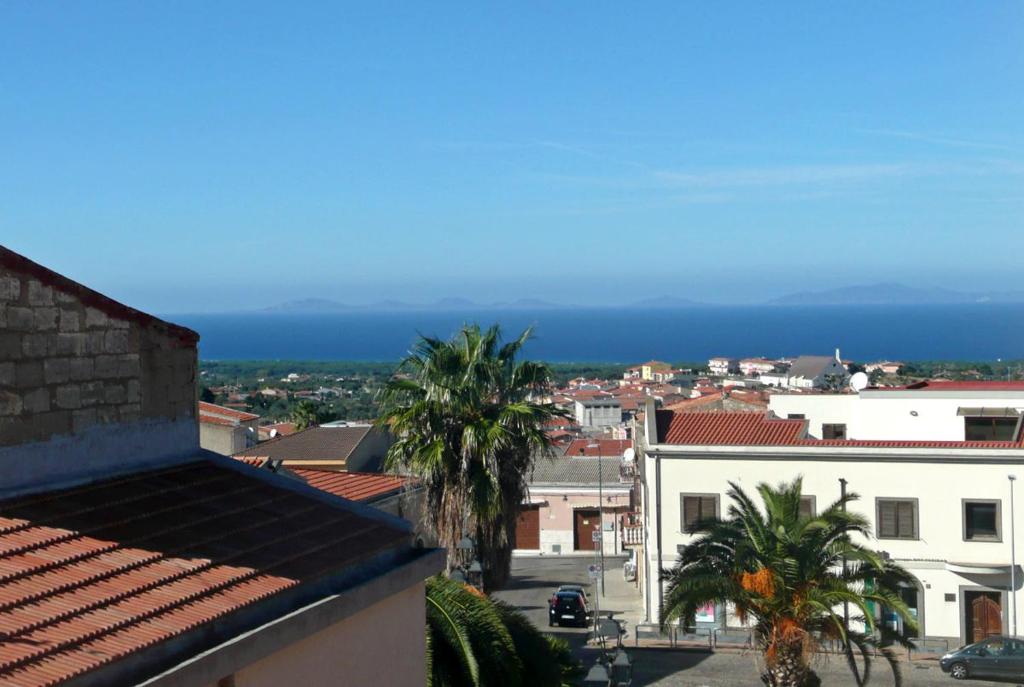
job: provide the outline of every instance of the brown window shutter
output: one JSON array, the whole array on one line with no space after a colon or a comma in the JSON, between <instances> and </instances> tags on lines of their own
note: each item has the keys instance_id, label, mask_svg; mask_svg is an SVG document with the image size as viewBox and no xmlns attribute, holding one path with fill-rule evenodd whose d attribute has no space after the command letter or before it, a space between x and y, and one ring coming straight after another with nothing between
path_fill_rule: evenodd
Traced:
<instances>
[{"instance_id":1,"label":"brown window shutter","mask_svg":"<svg viewBox=\"0 0 1024 687\"><path fill-rule=\"evenodd\" d=\"M701 503L701 520L713 518L717 515L715 507L715 497L709 497L701 497L700 501Z\"/></svg>"},{"instance_id":2,"label":"brown window shutter","mask_svg":"<svg viewBox=\"0 0 1024 687\"><path fill-rule=\"evenodd\" d=\"M809 518L813 516L812 509L812 499L809 497L801 497L799 505L799 514L801 518Z\"/></svg>"},{"instance_id":3,"label":"brown window shutter","mask_svg":"<svg viewBox=\"0 0 1024 687\"><path fill-rule=\"evenodd\" d=\"M902 538L915 538L914 525L914 504L910 501L902 501L898 503L898 536Z\"/></svg>"},{"instance_id":4,"label":"brown window shutter","mask_svg":"<svg viewBox=\"0 0 1024 687\"><path fill-rule=\"evenodd\" d=\"M690 527L700 519L700 497L683 497L683 527L684 531Z\"/></svg>"},{"instance_id":5,"label":"brown window shutter","mask_svg":"<svg viewBox=\"0 0 1024 687\"><path fill-rule=\"evenodd\" d=\"M896 507L896 503L891 501L884 501L879 503L878 513L879 511L879 535L883 537L894 537L898 536Z\"/></svg>"}]
</instances>

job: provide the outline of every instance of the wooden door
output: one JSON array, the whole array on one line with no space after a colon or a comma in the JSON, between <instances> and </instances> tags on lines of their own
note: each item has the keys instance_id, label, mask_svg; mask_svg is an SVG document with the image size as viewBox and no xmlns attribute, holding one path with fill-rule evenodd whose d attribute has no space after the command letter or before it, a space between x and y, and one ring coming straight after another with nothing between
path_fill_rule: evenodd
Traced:
<instances>
[{"instance_id":1,"label":"wooden door","mask_svg":"<svg viewBox=\"0 0 1024 687\"><path fill-rule=\"evenodd\" d=\"M597 545L593 540L593 532L596 531L599 521L599 510L576 510L574 513L574 549L578 551L593 551L597 549Z\"/></svg>"},{"instance_id":2,"label":"wooden door","mask_svg":"<svg viewBox=\"0 0 1024 687\"><path fill-rule=\"evenodd\" d=\"M969 641L972 643L980 641L988 637L1002 634L1002 610L998 592L980 592L976 593L968 592L966 595L969 600L969 611L971 623Z\"/></svg>"},{"instance_id":3,"label":"wooden door","mask_svg":"<svg viewBox=\"0 0 1024 687\"><path fill-rule=\"evenodd\" d=\"M517 549L534 550L540 550L540 527L539 506L523 506L516 523L515 538L513 548Z\"/></svg>"}]
</instances>

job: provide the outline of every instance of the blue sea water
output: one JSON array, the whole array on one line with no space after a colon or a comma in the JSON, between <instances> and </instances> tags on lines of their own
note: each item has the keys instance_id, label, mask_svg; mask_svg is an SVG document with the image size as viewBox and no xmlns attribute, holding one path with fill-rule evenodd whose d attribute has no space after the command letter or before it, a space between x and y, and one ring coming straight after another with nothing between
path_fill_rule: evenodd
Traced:
<instances>
[{"instance_id":1,"label":"blue sea water","mask_svg":"<svg viewBox=\"0 0 1024 687\"><path fill-rule=\"evenodd\" d=\"M654 358L672 361L698 361L714 355L763 356L830 354L839 346L844 358L859 360L884 359L916 360L935 359L985 360L1024 358L1024 303L912 306L697 307L666 310L588 309L522 311L430 312L416 311L313 314L243 313L168 316L170 320L197 330L201 334L200 355L202 359L391 360L404 356L418 333L448 337L465 322L499 323L508 337L533 324L536 336L528 346L528 356L553 362L632 362Z\"/></svg>"}]
</instances>

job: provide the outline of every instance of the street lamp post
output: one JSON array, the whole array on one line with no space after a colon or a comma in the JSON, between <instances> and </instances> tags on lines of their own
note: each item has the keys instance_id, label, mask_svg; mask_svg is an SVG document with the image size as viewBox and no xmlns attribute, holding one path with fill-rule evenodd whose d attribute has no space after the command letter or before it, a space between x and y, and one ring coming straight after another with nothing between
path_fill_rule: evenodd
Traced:
<instances>
[{"instance_id":1,"label":"street lamp post","mask_svg":"<svg viewBox=\"0 0 1024 687\"><path fill-rule=\"evenodd\" d=\"M597 543L599 554L600 564L600 592L603 594L605 590L604 553L603 528L603 478L600 451L599 450L595 461L597 466L599 489L599 520L597 530L599 534L599 539ZM600 448L600 444L596 443L588 443L586 448ZM581 447L580 452L580 457L585 456L585 449Z\"/></svg>"},{"instance_id":2,"label":"street lamp post","mask_svg":"<svg viewBox=\"0 0 1024 687\"><path fill-rule=\"evenodd\" d=\"M1010 492L1010 530L1011 562L1010 579L1012 612L1012 632L1013 636L1017 636L1017 615L1016 592L1016 571L1015 548L1015 526L1014 503L1014 483L1017 477L1012 474L1008 476Z\"/></svg>"}]
</instances>

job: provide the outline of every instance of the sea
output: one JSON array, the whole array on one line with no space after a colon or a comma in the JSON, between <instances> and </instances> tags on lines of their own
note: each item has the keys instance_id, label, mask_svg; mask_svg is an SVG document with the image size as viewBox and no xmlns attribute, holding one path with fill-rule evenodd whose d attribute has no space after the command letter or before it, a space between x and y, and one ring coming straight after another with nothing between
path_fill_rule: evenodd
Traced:
<instances>
[{"instance_id":1,"label":"sea","mask_svg":"<svg viewBox=\"0 0 1024 687\"><path fill-rule=\"evenodd\" d=\"M200 358L207 360L397 360L404 356L419 334L448 338L465 323L498 324L508 339L531 325L535 333L525 352L530 357L551 362L635 362L650 359L673 361L700 361L716 355L777 357L810 354L831 355L839 347L843 358L857 360L988 360L1024 358L1024 304L959 304L904 306L710 306L669 309L594 308L526 310L348 312L315 314L248 313L168 315L167 319L194 329L200 334Z\"/></svg>"}]
</instances>

